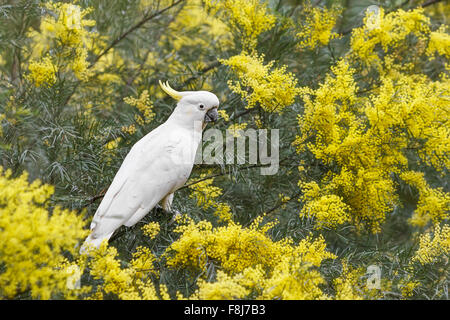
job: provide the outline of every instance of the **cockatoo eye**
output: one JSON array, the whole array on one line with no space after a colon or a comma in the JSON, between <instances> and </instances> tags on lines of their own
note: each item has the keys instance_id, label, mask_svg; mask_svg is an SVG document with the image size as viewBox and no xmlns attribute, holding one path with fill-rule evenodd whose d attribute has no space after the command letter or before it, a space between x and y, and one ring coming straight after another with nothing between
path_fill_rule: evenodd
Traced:
<instances>
[{"instance_id":1,"label":"cockatoo eye","mask_svg":"<svg viewBox=\"0 0 450 320\"><path fill-rule=\"evenodd\" d=\"M202 104L200 104L199 107L200 109L204 109L204 105Z\"/></svg>"}]
</instances>

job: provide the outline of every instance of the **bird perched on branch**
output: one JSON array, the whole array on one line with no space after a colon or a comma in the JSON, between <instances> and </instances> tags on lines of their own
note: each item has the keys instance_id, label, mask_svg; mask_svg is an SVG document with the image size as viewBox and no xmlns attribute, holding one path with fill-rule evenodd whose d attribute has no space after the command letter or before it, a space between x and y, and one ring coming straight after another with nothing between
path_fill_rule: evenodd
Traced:
<instances>
[{"instance_id":1,"label":"bird perched on branch","mask_svg":"<svg viewBox=\"0 0 450 320\"><path fill-rule=\"evenodd\" d=\"M164 85L160 80L159 84L164 91L178 102L170 117L162 124L138 141L130 150L113 180L94 216L90 226L91 232L81 248L81 252L85 252L87 247L99 247L102 241L110 238L116 229L123 225L132 226L142 219L145 215L159 203L164 210L171 212L174 192L185 184L192 170L198 146L202 139L202 132L208 122L217 121L219 101L215 94L205 91L190 91L178 92L170 87L167 81Z\"/></svg>"}]
</instances>

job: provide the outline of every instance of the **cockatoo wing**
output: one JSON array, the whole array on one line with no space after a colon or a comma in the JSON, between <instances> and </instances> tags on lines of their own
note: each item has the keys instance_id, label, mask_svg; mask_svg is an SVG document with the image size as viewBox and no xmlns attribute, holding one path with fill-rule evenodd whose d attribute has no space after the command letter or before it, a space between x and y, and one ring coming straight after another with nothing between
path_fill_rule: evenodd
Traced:
<instances>
[{"instance_id":1,"label":"cockatoo wing","mask_svg":"<svg viewBox=\"0 0 450 320\"><path fill-rule=\"evenodd\" d=\"M172 150L180 150L185 142L182 134L174 132L172 127L162 125L151 132L135 144L128 154L116 175L96 213L91 224L91 238L98 239L110 236L121 225L131 226L141 219L160 201L167 195L173 192L178 187L184 184L192 169L182 165L175 165Z\"/></svg>"}]
</instances>

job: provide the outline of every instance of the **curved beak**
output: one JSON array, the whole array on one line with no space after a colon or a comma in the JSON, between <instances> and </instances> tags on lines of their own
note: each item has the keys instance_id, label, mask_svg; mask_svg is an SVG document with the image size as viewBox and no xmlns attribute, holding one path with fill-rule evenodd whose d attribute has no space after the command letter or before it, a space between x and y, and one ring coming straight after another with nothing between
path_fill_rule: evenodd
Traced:
<instances>
[{"instance_id":1,"label":"curved beak","mask_svg":"<svg viewBox=\"0 0 450 320\"><path fill-rule=\"evenodd\" d=\"M217 121L219 115L218 114L217 108L213 108L209 110L205 115L204 121L207 122L213 122Z\"/></svg>"}]
</instances>

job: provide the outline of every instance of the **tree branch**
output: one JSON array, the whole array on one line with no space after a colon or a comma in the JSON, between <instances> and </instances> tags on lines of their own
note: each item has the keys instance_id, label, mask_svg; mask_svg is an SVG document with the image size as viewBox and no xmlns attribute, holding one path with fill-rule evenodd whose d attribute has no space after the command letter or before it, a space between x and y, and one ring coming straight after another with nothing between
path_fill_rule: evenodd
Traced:
<instances>
[{"instance_id":1,"label":"tree branch","mask_svg":"<svg viewBox=\"0 0 450 320\"><path fill-rule=\"evenodd\" d=\"M220 62L218 61L214 61L213 63L207 66L200 70L197 74L192 76L185 81L184 82L182 86L184 86L183 87L187 85L198 78L200 76L211 70L215 69L216 67L220 66Z\"/></svg>"},{"instance_id":2,"label":"tree branch","mask_svg":"<svg viewBox=\"0 0 450 320\"><path fill-rule=\"evenodd\" d=\"M292 195L291 196L289 200L282 202L284 201L281 201L276 205L270 209L266 211L263 212L267 215L275 211L281 207L282 206L291 201L295 199L303 192L300 191L298 191Z\"/></svg>"},{"instance_id":3,"label":"tree branch","mask_svg":"<svg viewBox=\"0 0 450 320\"><path fill-rule=\"evenodd\" d=\"M147 22L152 19L153 19L184 1L185 0L178 0L174 2L169 6L156 12L155 13L148 16L144 16L140 21L131 27L117 38L106 48L98 55L96 57L89 67L89 68L93 67L100 58L106 54L120 42L124 39L130 34L141 27Z\"/></svg>"},{"instance_id":4,"label":"tree branch","mask_svg":"<svg viewBox=\"0 0 450 320\"><path fill-rule=\"evenodd\" d=\"M420 6L424 8L437 3L442 2L442 0L430 0L426 2L421 5Z\"/></svg>"}]
</instances>

